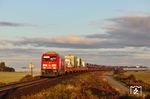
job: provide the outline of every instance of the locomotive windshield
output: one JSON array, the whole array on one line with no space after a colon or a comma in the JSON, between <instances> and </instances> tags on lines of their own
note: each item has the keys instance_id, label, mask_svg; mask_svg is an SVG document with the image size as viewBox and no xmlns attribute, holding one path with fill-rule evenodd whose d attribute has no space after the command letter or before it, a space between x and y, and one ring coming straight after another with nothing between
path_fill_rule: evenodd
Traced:
<instances>
[{"instance_id":1,"label":"locomotive windshield","mask_svg":"<svg viewBox=\"0 0 150 99\"><path fill-rule=\"evenodd\" d=\"M44 56L43 59L45 61L56 61L56 56Z\"/></svg>"}]
</instances>

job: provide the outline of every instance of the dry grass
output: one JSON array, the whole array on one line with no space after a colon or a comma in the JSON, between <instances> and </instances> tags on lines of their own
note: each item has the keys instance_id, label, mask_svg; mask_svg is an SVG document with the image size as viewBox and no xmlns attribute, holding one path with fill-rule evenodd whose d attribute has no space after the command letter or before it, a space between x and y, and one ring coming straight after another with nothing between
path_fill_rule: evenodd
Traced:
<instances>
[{"instance_id":1,"label":"dry grass","mask_svg":"<svg viewBox=\"0 0 150 99\"><path fill-rule=\"evenodd\" d=\"M106 98L106 95L111 94L116 95L119 93L117 92L109 86L107 82L101 77L98 77L102 75L101 71L96 73L87 73L76 76L71 79L65 80L60 83L52 88L46 89L34 95L28 96L23 96L22 99L100 99L98 98L102 97Z\"/></svg>"},{"instance_id":2,"label":"dry grass","mask_svg":"<svg viewBox=\"0 0 150 99\"><path fill-rule=\"evenodd\" d=\"M28 74L31 74L27 72L0 72L0 82L2 82L6 83L18 81L23 77ZM34 75L38 75L41 74L37 72L35 73L34 74Z\"/></svg>"},{"instance_id":3,"label":"dry grass","mask_svg":"<svg viewBox=\"0 0 150 99\"><path fill-rule=\"evenodd\" d=\"M124 73L128 75L129 75L133 74L136 78L137 80L141 80L145 82L146 83L150 84L150 70L148 71L137 71L139 72L133 71L128 71Z\"/></svg>"}]
</instances>

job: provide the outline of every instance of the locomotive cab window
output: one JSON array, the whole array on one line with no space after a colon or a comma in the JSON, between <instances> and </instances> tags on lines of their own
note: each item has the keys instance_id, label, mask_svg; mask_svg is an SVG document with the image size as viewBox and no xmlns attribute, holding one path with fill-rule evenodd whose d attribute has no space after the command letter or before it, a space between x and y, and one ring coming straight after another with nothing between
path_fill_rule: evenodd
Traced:
<instances>
[{"instance_id":1,"label":"locomotive cab window","mask_svg":"<svg viewBox=\"0 0 150 99\"><path fill-rule=\"evenodd\" d=\"M43 59L45 61L56 61L56 56L44 56Z\"/></svg>"},{"instance_id":2,"label":"locomotive cab window","mask_svg":"<svg viewBox=\"0 0 150 99\"><path fill-rule=\"evenodd\" d=\"M56 56L50 56L50 61L56 61Z\"/></svg>"}]
</instances>

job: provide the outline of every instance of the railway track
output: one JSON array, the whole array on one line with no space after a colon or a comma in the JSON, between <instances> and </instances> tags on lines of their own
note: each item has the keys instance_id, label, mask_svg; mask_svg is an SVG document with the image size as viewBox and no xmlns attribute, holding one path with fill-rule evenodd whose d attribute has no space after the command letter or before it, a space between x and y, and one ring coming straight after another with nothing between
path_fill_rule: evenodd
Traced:
<instances>
[{"instance_id":1,"label":"railway track","mask_svg":"<svg viewBox=\"0 0 150 99\"><path fill-rule=\"evenodd\" d=\"M61 81L70 79L71 78L74 76L81 74L82 73L72 73L74 74L70 74L61 76L54 78L42 78L30 81L23 82L17 83L13 83L6 85L0 86L0 99L19 99L22 97L20 96L31 95L41 91L42 90L44 90L54 86L60 83Z\"/></svg>"},{"instance_id":2,"label":"railway track","mask_svg":"<svg viewBox=\"0 0 150 99\"><path fill-rule=\"evenodd\" d=\"M39 80L40 78L32 80L17 82L14 82L3 85L0 85L0 92L2 92L2 90L6 88L7 90L7 87L11 87L17 85L24 83L26 83Z\"/></svg>"},{"instance_id":3,"label":"railway track","mask_svg":"<svg viewBox=\"0 0 150 99\"><path fill-rule=\"evenodd\" d=\"M39 79L29 80L30 81L16 82L12 83L0 86L0 99L2 98L3 99L7 99L10 95L10 93L12 93L20 89L27 87L36 85L46 81L50 79L46 78L37 78Z\"/></svg>"}]
</instances>

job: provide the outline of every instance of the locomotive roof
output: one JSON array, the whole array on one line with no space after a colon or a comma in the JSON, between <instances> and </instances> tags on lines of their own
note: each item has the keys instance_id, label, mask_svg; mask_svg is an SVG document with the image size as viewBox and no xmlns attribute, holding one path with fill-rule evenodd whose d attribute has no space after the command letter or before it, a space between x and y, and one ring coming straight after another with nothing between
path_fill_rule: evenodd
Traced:
<instances>
[{"instance_id":1,"label":"locomotive roof","mask_svg":"<svg viewBox=\"0 0 150 99\"><path fill-rule=\"evenodd\" d=\"M43 54L59 54L54 51L49 51Z\"/></svg>"}]
</instances>

